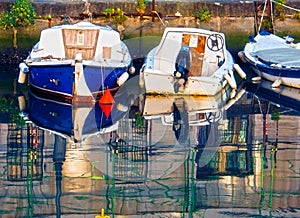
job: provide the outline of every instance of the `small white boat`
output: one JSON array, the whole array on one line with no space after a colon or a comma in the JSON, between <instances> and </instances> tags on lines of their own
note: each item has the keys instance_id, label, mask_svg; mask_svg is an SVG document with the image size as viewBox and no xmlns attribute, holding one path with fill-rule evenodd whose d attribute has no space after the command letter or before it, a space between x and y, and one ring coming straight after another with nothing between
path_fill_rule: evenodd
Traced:
<instances>
[{"instance_id":1,"label":"small white boat","mask_svg":"<svg viewBox=\"0 0 300 218\"><path fill-rule=\"evenodd\" d=\"M289 86L291 87L300 88L300 45L298 42L297 44L293 43L294 40L292 36L288 36L285 38L280 37L266 31L261 31L258 35L250 37L250 41L246 44L243 51L239 52L239 56L244 62L249 64L256 74L263 78L273 82L273 87L277 87L281 85Z\"/></svg>"},{"instance_id":2,"label":"small white boat","mask_svg":"<svg viewBox=\"0 0 300 218\"><path fill-rule=\"evenodd\" d=\"M221 91L228 83L234 90L236 87L236 82L233 73L235 68L240 73L241 77L245 78L245 74L238 65L234 63L232 56L226 48L225 37L223 33L216 32L203 29L195 28L167 27L164 32L160 44L149 52L140 73L140 84L145 90L146 94L187 95L200 95L209 96L214 95Z\"/></svg>"},{"instance_id":3,"label":"small white boat","mask_svg":"<svg viewBox=\"0 0 300 218\"><path fill-rule=\"evenodd\" d=\"M26 74L29 74L29 85L33 91L42 92L48 95L53 95L77 101L92 101L96 95L107 89L111 91L118 89L129 77L129 72L134 72L132 65L132 60L128 48L120 39L119 33L108 27L103 27L95 25L89 22L80 22L73 25L61 25L46 29L41 32L39 41L33 48L26 60L20 64L19 83L24 83L26 79Z\"/></svg>"}]
</instances>

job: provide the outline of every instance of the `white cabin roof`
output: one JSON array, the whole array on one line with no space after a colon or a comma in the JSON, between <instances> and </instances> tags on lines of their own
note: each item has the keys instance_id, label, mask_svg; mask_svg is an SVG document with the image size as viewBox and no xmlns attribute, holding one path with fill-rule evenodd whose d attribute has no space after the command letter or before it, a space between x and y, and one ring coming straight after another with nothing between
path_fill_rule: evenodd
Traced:
<instances>
[{"instance_id":1,"label":"white cabin roof","mask_svg":"<svg viewBox=\"0 0 300 218\"><path fill-rule=\"evenodd\" d=\"M60 59L74 59L77 52L83 52L83 59L99 61L116 61L124 59L124 53L128 53L127 47L124 48L123 42L120 39L119 33L109 27L104 27L95 25L89 22L80 22L73 25L66 24L42 30L40 37L39 43L35 46L30 55L30 59L41 58L45 58L50 57ZM125 61L128 57L126 56L125 54Z\"/></svg>"}]
</instances>

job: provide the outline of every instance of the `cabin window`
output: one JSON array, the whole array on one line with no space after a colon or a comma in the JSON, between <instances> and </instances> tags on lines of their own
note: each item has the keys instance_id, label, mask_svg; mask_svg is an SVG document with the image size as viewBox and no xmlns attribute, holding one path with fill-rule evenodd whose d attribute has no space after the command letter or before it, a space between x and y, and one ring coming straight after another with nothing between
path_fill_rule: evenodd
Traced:
<instances>
[{"instance_id":1,"label":"cabin window","mask_svg":"<svg viewBox=\"0 0 300 218\"><path fill-rule=\"evenodd\" d=\"M198 44L198 36L196 35L190 35L189 47L192 48L197 48Z\"/></svg>"},{"instance_id":2,"label":"cabin window","mask_svg":"<svg viewBox=\"0 0 300 218\"><path fill-rule=\"evenodd\" d=\"M80 31L77 35L77 45L84 45L84 36L83 32Z\"/></svg>"},{"instance_id":3,"label":"cabin window","mask_svg":"<svg viewBox=\"0 0 300 218\"><path fill-rule=\"evenodd\" d=\"M111 47L103 46L103 56L102 54L103 59L111 59L111 54L112 50L111 52Z\"/></svg>"}]
</instances>

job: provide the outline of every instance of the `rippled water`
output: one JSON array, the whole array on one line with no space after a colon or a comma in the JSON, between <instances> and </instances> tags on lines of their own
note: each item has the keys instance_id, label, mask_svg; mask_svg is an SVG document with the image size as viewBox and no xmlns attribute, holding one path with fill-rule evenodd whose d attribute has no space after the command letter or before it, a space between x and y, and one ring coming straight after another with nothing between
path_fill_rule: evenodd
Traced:
<instances>
[{"instance_id":1,"label":"rippled water","mask_svg":"<svg viewBox=\"0 0 300 218\"><path fill-rule=\"evenodd\" d=\"M13 86L17 67L13 61L11 66L6 66L1 73L0 174L0 217L101 217L102 209L104 215L112 217L300 217L300 141L299 90L282 87L278 90L271 90L268 81L255 84L249 82L240 84L237 97L233 100L228 98L230 93L224 92L214 98L168 97L146 96L141 93L138 87L137 77L134 77L114 95L115 105L111 108L101 108L98 103L87 105L69 105L43 98L24 88ZM147 52L146 42L142 42L142 51L133 40L131 49L135 51L137 59ZM10 70L14 73L11 79L3 74ZM67 126L73 121L78 128L72 129ZM151 40L154 45L158 40Z\"/></svg>"}]
</instances>

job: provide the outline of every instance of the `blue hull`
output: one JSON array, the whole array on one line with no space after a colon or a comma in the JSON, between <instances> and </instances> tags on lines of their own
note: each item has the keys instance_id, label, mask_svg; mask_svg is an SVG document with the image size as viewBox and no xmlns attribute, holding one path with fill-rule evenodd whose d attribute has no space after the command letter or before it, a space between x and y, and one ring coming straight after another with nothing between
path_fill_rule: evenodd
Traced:
<instances>
[{"instance_id":1,"label":"blue hull","mask_svg":"<svg viewBox=\"0 0 300 218\"><path fill-rule=\"evenodd\" d=\"M45 92L51 92L52 94L63 95L72 97L74 93L74 75L75 67L71 65L45 65L41 66L32 65L30 68L29 77L30 85L36 89L40 89ZM105 67L83 66L84 75L87 86L91 93L95 94L104 90L105 89L114 89L118 88L117 80L123 73L127 71L127 67Z\"/></svg>"},{"instance_id":2,"label":"blue hull","mask_svg":"<svg viewBox=\"0 0 300 218\"><path fill-rule=\"evenodd\" d=\"M47 66L31 66L30 68L29 77L30 85L34 86L35 88L39 88L45 91L48 91L53 92L57 94L61 94L65 95L72 96L73 92L74 75L73 73L75 69L75 67L70 65L49 65Z\"/></svg>"},{"instance_id":3,"label":"blue hull","mask_svg":"<svg viewBox=\"0 0 300 218\"><path fill-rule=\"evenodd\" d=\"M32 122L41 127L50 130L69 136L74 136L74 117L76 110L81 107L81 106L76 107L74 105L39 97L30 92L29 91L28 102L28 117ZM107 117L97 101L95 103L88 106L82 106L83 107L90 107L91 109L89 113L86 118L82 124L82 134L92 134L104 128L110 127L123 117L128 111L119 111L116 107L112 107L111 111ZM126 97L127 93L123 92L118 96L114 96L116 103L129 104Z\"/></svg>"},{"instance_id":4,"label":"blue hull","mask_svg":"<svg viewBox=\"0 0 300 218\"><path fill-rule=\"evenodd\" d=\"M299 68L295 67L280 67L272 66L266 63L258 62L260 63L254 62L248 58L247 57L247 56L243 54L243 57L246 62L249 63L250 67L254 70L254 72L263 78L267 79L265 80L273 81L273 82L279 79L281 80L283 85L289 86L291 87L300 88L300 66Z\"/></svg>"},{"instance_id":5,"label":"blue hull","mask_svg":"<svg viewBox=\"0 0 300 218\"><path fill-rule=\"evenodd\" d=\"M268 65L259 64L255 64L257 65L253 65L261 72L264 72L270 75L271 76L276 77L289 78L294 79L292 78L299 79L300 77L300 68L278 68L272 67Z\"/></svg>"}]
</instances>

